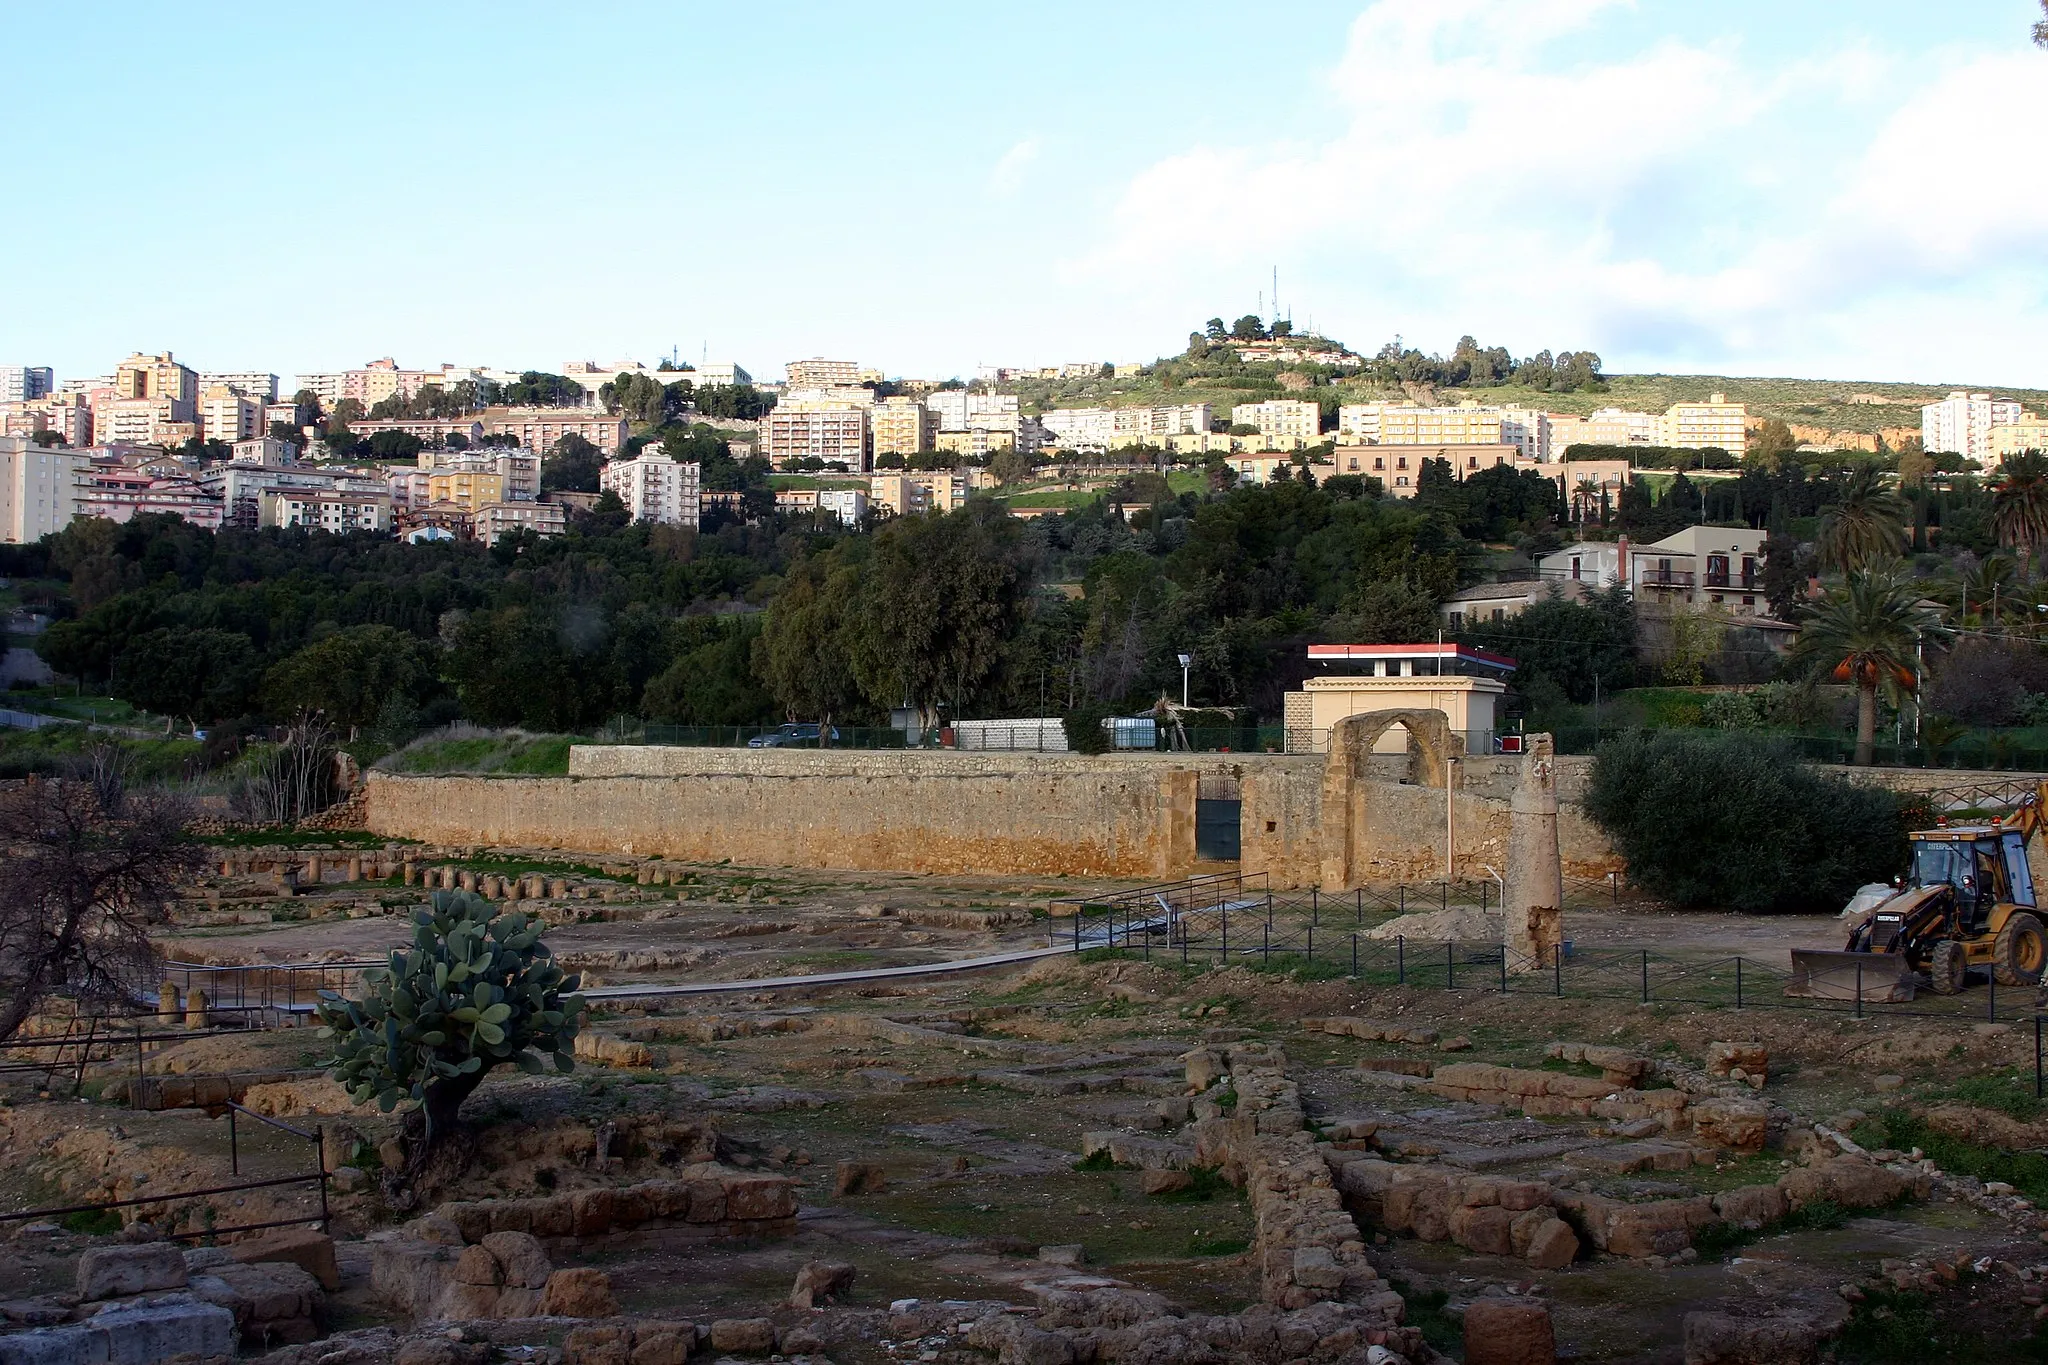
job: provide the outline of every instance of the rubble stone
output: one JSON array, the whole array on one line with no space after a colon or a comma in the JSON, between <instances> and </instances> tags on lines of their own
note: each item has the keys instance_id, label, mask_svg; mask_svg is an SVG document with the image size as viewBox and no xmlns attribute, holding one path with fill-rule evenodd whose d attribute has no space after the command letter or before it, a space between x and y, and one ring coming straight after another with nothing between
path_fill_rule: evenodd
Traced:
<instances>
[{"instance_id":1,"label":"rubble stone","mask_svg":"<svg viewBox=\"0 0 2048 1365\"><path fill-rule=\"evenodd\" d=\"M1482 1297L1467 1307L1464 1324L1465 1365L1552 1365L1556 1358L1554 1332L1548 1307L1533 1301Z\"/></svg>"},{"instance_id":2,"label":"rubble stone","mask_svg":"<svg viewBox=\"0 0 2048 1365\"><path fill-rule=\"evenodd\" d=\"M171 1241L133 1245L102 1246L89 1249L81 1256L77 1273L77 1289L82 1298L92 1301L183 1287L188 1283L188 1273L180 1247Z\"/></svg>"}]
</instances>

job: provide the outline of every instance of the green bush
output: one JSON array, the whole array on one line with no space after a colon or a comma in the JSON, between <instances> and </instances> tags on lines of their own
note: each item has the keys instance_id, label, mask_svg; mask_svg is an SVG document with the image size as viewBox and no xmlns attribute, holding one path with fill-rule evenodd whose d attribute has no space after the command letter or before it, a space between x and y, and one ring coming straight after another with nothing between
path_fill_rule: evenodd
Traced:
<instances>
[{"instance_id":1,"label":"green bush","mask_svg":"<svg viewBox=\"0 0 2048 1365\"><path fill-rule=\"evenodd\" d=\"M1109 751L1112 737L1101 722L1113 714L1109 709L1100 707L1084 707L1063 715L1062 724L1068 748L1073 752L1085 754L1101 754Z\"/></svg>"},{"instance_id":2,"label":"green bush","mask_svg":"<svg viewBox=\"0 0 2048 1365\"><path fill-rule=\"evenodd\" d=\"M1628 863L1630 881L1676 906L1783 912L1838 909L1862 883L1889 879L1906 865L1905 806L1895 794L1823 774L1803 761L1789 744L1745 731L1632 732L1600 747L1583 805Z\"/></svg>"}]
</instances>

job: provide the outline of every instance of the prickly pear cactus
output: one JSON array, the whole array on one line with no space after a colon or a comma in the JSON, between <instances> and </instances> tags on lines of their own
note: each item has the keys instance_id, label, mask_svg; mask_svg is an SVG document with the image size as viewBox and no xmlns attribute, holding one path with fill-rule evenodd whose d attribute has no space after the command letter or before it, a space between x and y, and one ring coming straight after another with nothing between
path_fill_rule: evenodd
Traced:
<instances>
[{"instance_id":1,"label":"prickly pear cactus","mask_svg":"<svg viewBox=\"0 0 2048 1365\"><path fill-rule=\"evenodd\" d=\"M430 1130L454 1119L455 1109L492 1068L509 1063L530 1074L542 1074L551 1056L557 1071L573 1069L572 1047L583 1008L577 975L563 973L541 939L543 923L520 913L502 913L486 899L467 891L438 891L414 916L413 947L391 953L388 966L365 974L363 999L352 1000L324 991L317 1012L334 1047L329 1071L357 1103L375 1103L386 1113L408 1099L424 1106Z\"/></svg>"}]
</instances>

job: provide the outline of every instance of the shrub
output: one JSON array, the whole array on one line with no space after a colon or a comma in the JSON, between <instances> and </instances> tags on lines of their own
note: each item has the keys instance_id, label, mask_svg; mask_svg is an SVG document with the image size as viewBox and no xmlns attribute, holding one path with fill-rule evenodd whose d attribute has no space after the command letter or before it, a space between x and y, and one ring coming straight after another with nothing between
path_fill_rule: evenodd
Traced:
<instances>
[{"instance_id":1,"label":"shrub","mask_svg":"<svg viewBox=\"0 0 2048 1365\"><path fill-rule=\"evenodd\" d=\"M1113 713L1106 707L1084 707L1063 715L1062 724L1068 747L1073 752L1085 754L1103 754L1111 748L1111 736L1102 722Z\"/></svg>"},{"instance_id":2,"label":"shrub","mask_svg":"<svg viewBox=\"0 0 2048 1365\"><path fill-rule=\"evenodd\" d=\"M1679 907L1722 907L1745 911L1800 911L1838 908L1863 883L1890 878L1906 861L1904 804L1895 794L1821 774L1784 742L1746 732L1666 731L1630 733L1601 747L1593 767L1583 806L1626 860L1632 882Z\"/></svg>"}]
</instances>

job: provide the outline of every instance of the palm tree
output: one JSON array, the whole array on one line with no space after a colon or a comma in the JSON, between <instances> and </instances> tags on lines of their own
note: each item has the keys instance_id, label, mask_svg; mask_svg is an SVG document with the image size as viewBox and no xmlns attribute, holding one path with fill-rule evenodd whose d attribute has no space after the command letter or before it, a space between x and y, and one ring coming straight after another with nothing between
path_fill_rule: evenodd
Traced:
<instances>
[{"instance_id":1,"label":"palm tree","mask_svg":"<svg viewBox=\"0 0 2048 1365\"><path fill-rule=\"evenodd\" d=\"M1857 465L1843 485L1836 501L1822 510L1816 549L1822 562L1852 575L1878 562L1901 554L1905 546L1904 522L1907 507L1897 493L1884 485L1882 474L1874 464Z\"/></svg>"},{"instance_id":2,"label":"palm tree","mask_svg":"<svg viewBox=\"0 0 2048 1365\"><path fill-rule=\"evenodd\" d=\"M1577 520L1583 526L1589 511L1599 497L1601 486L1595 479L1585 478L1578 481L1575 487L1574 508Z\"/></svg>"},{"instance_id":3,"label":"palm tree","mask_svg":"<svg viewBox=\"0 0 2048 1365\"><path fill-rule=\"evenodd\" d=\"M1993 527L2001 543L2017 550L2023 565L2029 561L2034 550L2048 543L2048 456L2037 450L2028 450L2008 457L2002 461L1993 488Z\"/></svg>"},{"instance_id":4,"label":"palm tree","mask_svg":"<svg viewBox=\"0 0 2048 1365\"><path fill-rule=\"evenodd\" d=\"M1917 638L1938 624L1937 613L1922 605L1920 590L1888 565L1850 574L1846 583L1815 605L1799 636L1797 652L1828 667L1835 679L1854 683L1859 690L1855 763L1867 766L1872 762L1879 686L1900 693L1915 689L1914 658Z\"/></svg>"}]
</instances>

